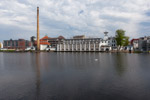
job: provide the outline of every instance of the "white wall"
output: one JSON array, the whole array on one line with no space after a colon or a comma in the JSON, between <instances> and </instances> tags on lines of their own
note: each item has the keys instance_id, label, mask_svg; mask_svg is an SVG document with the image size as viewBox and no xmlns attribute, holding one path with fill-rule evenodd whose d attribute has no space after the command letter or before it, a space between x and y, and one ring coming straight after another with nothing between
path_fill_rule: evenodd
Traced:
<instances>
[{"instance_id":1,"label":"white wall","mask_svg":"<svg viewBox=\"0 0 150 100\"><path fill-rule=\"evenodd\" d=\"M45 50L47 47L47 45L40 45L40 50Z\"/></svg>"}]
</instances>

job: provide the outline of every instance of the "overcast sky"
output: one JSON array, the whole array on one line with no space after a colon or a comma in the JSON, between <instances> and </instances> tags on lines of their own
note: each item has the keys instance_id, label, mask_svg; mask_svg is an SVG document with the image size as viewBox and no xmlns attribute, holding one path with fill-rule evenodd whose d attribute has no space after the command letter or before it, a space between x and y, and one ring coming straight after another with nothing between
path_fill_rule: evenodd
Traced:
<instances>
[{"instance_id":1,"label":"overcast sky","mask_svg":"<svg viewBox=\"0 0 150 100\"><path fill-rule=\"evenodd\" d=\"M103 32L108 30L110 36L114 36L117 29L122 29L126 30L126 35L130 36L131 38L150 35L150 0L0 0L0 41L12 38L13 39L23 38L26 39L30 39L31 36L36 35L36 15L37 5L40 9L40 37L47 35L50 37L55 37L61 35L67 38L71 37L75 35L79 35L83 34L89 37L103 37Z\"/></svg>"}]
</instances>

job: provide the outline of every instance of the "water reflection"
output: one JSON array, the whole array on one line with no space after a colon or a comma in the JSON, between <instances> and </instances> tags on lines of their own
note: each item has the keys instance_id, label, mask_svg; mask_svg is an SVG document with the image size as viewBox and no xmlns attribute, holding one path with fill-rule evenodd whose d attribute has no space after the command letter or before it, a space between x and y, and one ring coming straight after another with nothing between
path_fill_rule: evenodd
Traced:
<instances>
[{"instance_id":1,"label":"water reflection","mask_svg":"<svg viewBox=\"0 0 150 100\"><path fill-rule=\"evenodd\" d=\"M40 73L41 75L40 70L40 58L39 60L40 56L40 53L36 53L36 67L35 65L36 69L36 100L38 100L40 95L40 90L41 88L40 89L41 84Z\"/></svg>"},{"instance_id":2,"label":"water reflection","mask_svg":"<svg viewBox=\"0 0 150 100\"><path fill-rule=\"evenodd\" d=\"M150 96L150 78L149 74L150 70L149 64L150 66L150 55L136 54L132 54L116 53L82 53L80 52L76 53L68 52L70 53L53 52L48 53L4 53L2 56L0 53L0 62L3 66L6 70L0 70L0 100L8 100L11 98L14 100L128 100L149 100ZM95 59L99 59L96 62ZM145 65L147 67L141 67ZM8 95L2 95L6 93Z\"/></svg>"},{"instance_id":3,"label":"water reflection","mask_svg":"<svg viewBox=\"0 0 150 100\"><path fill-rule=\"evenodd\" d=\"M123 75L127 68L125 67L127 67L127 63L125 63L127 59L126 58L126 54L118 53L117 54L116 53L114 57L115 59L114 60L115 66L114 66L116 70L116 72L117 72L119 76L123 76Z\"/></svg>"},{"instance_id":4,"label":"water reflection","mask_svg":"<svg viewBox=\"0 0 150 100\"><path fill-rule=\"evenodd\" d=\"M4 69L4 54L2 53L0 53L0 70L3 69Z\"/></svg>"}]
</instances>

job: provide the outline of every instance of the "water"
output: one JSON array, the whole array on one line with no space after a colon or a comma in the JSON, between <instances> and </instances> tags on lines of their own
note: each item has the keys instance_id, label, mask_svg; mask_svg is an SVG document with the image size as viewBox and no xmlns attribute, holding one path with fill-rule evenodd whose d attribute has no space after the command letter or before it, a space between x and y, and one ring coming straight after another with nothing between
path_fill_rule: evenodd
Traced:
<instances>
[{"instance_id":1,"label":"water","mask_svg":"<svg viewBox=\"0 0 150 100\"><path fill-rule=\"evenodd\" d=\"M55 53L57 52L46 53L0 53L0 100L150 100L150 54L131 54L123 53L119 54L115 53L71 53L72 52L64 53Z\"/></svg>"}]
</instances>

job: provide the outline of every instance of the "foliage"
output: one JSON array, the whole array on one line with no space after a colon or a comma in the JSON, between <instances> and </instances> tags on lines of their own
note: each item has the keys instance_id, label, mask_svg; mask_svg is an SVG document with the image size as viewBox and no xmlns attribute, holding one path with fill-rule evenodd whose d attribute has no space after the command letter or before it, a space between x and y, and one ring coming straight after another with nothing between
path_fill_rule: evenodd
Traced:
<instances>
[{"instance_id":1,"label":"foliage","mask_svg":"<svg viewBox=\"0 0 150 100\"><path fill-rule=\"evenodd\" d=\"M129 43L129 37L127 36L125 36L125 31L121 29L118 29L116 32L116 38L115 38L117 42L117 46L121 47L122 46L127 46Z\"/></svg>"},{"instance_id":2,"label":"foliage","mask_svg":"<svg viewBox=\"0 0 150 100\"><path fill-rule=\"evenodd\" d=\"M0 50L0 52L15 52L15 50Z\"/></svg>"},{"instance_id":3,"label":"foliage","mask_svg":"<svg viewBox=\"0 0 150 100\"><path fill-rule=\"evenodd\" d=\"M125 37L124 45L122 46L128 46L129 44L129 38L130 37L126 36Z\"/></svg>"},{"instance_id":4,"label":"foliage","mask_svg":"<svg viewBox=\"0 0 150 100\"><path fill-rule=\"evenodd\" d=\"M142 53L142 51L134 51L134 53Z\"/></svg>"}]
</instances>

